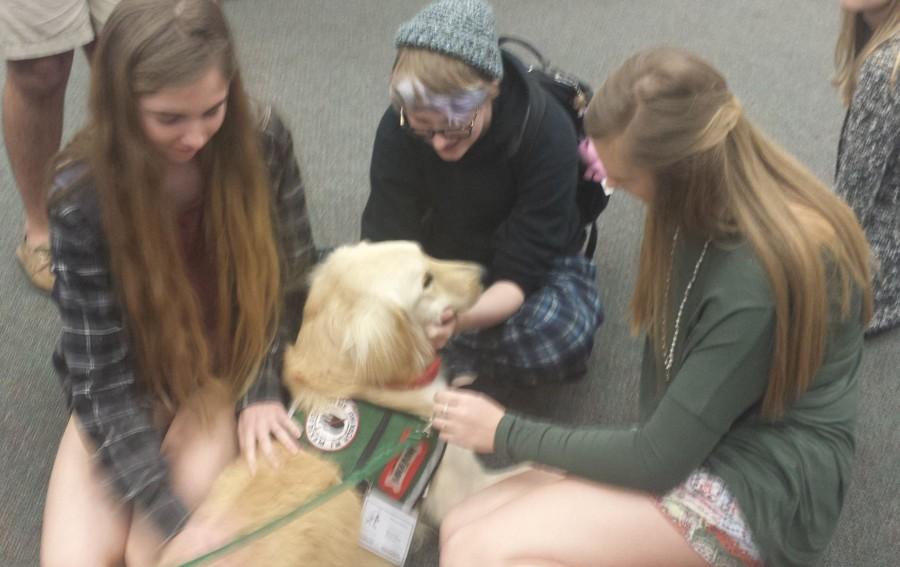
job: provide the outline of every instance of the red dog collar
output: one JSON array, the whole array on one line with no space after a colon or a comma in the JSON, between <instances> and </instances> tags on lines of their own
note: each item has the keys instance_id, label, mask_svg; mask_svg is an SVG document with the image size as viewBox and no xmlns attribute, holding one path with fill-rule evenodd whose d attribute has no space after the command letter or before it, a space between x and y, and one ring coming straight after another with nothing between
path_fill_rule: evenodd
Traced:
<instances>
[{"instance_id":1,"label":"red dog collar","mask_svg":"<svg viewBox=\"0 0 900 567\"><path fill-rule=\"evenodd\" d=\"M424 371L410 383L403 388L406 389L415 389L425 387L434 381L438 374L441 366L441 357L436 354L434 359Z\"/></svg>"}]
</instances>

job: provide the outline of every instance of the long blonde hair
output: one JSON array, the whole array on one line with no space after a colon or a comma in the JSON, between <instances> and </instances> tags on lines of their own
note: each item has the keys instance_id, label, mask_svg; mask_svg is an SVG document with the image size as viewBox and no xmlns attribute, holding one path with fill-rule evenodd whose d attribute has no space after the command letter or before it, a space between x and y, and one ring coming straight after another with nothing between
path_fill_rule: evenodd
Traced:
<instances>
[{"instance_id":1,"label":"long blonde hair","mask_svg":"<svg viewBox=\"0 0 900 567\"><path fill-rule=\"evenodd\" d=\"M845 105L849 105L858 82L860 68L867 58L887 41L900 36L900 0L889 0L884 20L873 29L868 24L861 13L842 10L842 22L835 49L835 72L832 82L838 90ZM895 60L891 80L896 82L900 63L900 53Z\"/></svg>"},{"instance_id":2,"label":"long blonde hair","mask_svg":"<svg viewBox=\"0 0 900 567\"><path fill-rule=\"evenodd\" d=\"M866 238L852 212L804 167L753 126L721 75L706 62L687 52L671 49L652 49L633 56L609 77L590 103L585 120L588 136L598 140L619 139L629 163L653 173L658 189L647 211L636 285L630 306L633 331L647 330L655 345L662 345L671 329L662 328L663 313L671 308L664 285L671 266L670 247L675 232L722 242L743 238L751 245L769 277L776 314L774 349L768 387L762 404L765 416L779 417L789 402L808 388L823 359L829 321L830 275L838 282L843 317L848 315L855 289L861 289L864 318L870 317L872 303Z\"/></svg>"},{"instance_id":3,"label":"long blonde hair","mask_svg":"<svg viewBox=\"0 0 900 567\"><path fill-rule=\"evenodd\" d=\"M94 53L89 122L58 158L58 163L78 161L88 164L90 182L97 188L114 284L124 309L140 383L170 408L184 402L191 393L214 377L225 381L236 398L247 390L255 377L277 326L281 287L278 257L271 214L270 187L256 122L241 82L230 32L220 7L212 0L123 0L111 14ZM208 342L199 298L193 289L181 257L176 223L163 198L164 158L144 134L138 110L139 98L167 87L185 85L197 80L214 65L230 83L223 125L198 154L204 193L203 218L204 245L213 264L216 290L216 327Z\"/></svg>"}]
</instances>

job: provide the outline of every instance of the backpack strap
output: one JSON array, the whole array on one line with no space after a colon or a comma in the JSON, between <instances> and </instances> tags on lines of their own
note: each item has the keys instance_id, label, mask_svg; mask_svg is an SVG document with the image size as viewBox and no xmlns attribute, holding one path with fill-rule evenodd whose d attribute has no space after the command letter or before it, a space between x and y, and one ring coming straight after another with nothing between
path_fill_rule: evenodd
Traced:
<instances>
[{"instance_id":1,"label":"backpack strap","mask_svg":"<svg viewBox=\"0 0 900 567\"><path fill-rule=\"evenodd\" d=\"M522 122L522 126L517 135L507 148L507 158L512 159L517 157L520 150L527 151L532 148L522 148L523 141L527 139L534 140L534 134L543 117L547 103L546 99L547 95L539 84L534 80L521 60L508 50L503 49L503 54L509 59L519 72L519 75L525 83L528 93L528 104ZM522 45L528 50L533 53L541 64L543 69L546 65L546 61L537 49L527 42L508 36L500 37L500 46L508 43L514 43Z\"/></svg>"},{"instance_id":2,"label":"backpack strap","mask_svg":"<svg viewBox=\"0 0 900 567\"><path fill-rule=\"evenodd\" d=\"M526 155L531 150L531 146L522 148L523 141L530 140L532 145L536 137L536 131L543 118L546 108L548 95L543 88L531 75L528 70L518 58L507 50L503 49L503 53L513 64L517 69L528 90L528 105L519 132L516 137L507 148L507 158L511 161L517 161L521 155ZM593 258L598 238L598 230L596 219L592 219L581 227L585 230L581 248L583 255L588 258ZM547 66L546 60L535 47L526 41L508 36L500 37L500 46L508 43L514 43L522 46L533 54L544 70Z\"/></svg>"},{"instance_id":3,"label":"backpack strap","mask_svg":"<svg viewBox=\"0 0 900 567\"><path fill-rule=\"evenodd\" d=\"M519 37L505 35L499 37L498 42L499 46L502 47L507 44L512 44L520 46L530 53L540 64L542 70L546 70L549 66L549 62L535 46L526 40Z\"/></svg>"}]
</instances>

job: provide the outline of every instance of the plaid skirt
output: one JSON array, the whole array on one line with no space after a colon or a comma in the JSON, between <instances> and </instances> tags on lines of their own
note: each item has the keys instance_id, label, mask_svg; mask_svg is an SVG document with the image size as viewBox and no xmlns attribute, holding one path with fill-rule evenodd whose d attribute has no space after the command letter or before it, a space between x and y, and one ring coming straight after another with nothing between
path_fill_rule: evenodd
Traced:
<instances>
[{"instance_id":1,"label":"plaid skirt","mask_svg":"<svg viewBox=\"0 0 900 567\"><path fill-rule=\"evenodd\" d=\"M516 382L525 385L533 385L577 379L585 374L593 345L595 332L603 321L603 309L596 281L597 269L594 262L581 256L557 258L543 286L528 296L519 310L499 326L464 333L456 337L445 347L442 356L455 374L466 372L489 376L508 375Z\"/></svg>"},{"instance_id":2,"label":"plaid skirt","mask_svg":"<svg viewBox=\"0 0 900 567\"><path fill-rule=\"evenodd\" d=\"M754 542L749 528L736 500L727 488L723 480L702 468L693 472L683 483L658 499L658 507L671 521L693 549L713 567L764 567L760 553Z\"/></svg>"}]
</instances>

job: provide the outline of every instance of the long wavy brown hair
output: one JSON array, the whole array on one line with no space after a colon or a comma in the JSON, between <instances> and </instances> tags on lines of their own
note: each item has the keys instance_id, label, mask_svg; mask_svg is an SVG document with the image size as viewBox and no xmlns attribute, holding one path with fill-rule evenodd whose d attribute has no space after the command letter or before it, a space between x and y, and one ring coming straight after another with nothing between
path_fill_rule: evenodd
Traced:
<instances>
[{"instance_id":1,"label":"long wavy brown hair","mask_svg":"<svg viewBox=\"0 0 900 567\"><path fill-rule=\"evenodd\" d=\"M866 22L862 14L842 10L842 22L835 49L835 73L832 82L838 90L845 105L849 105L858 81L860 68L865 60L885 42L900 36L900 0L889 0L883 19L874 29ZM892 74L892 80L896 81L900 64L900 54L897 55Z\"/></svg>"},{"instance_id":2,"label":"long wavy brown hair","mask_svg":"<svg viewBox=\"0 0 900 567\"><path fill-rule=\"evenodd\" d=\"M246 391L256 376L277 327L281 288L278 255L271 212L269 179L262 154L258 125L242 85L230 31L220 7L212 0L122 0L108 20L94 53L89 122L57 159L57 163L79 161L88 164L88 177L98 194L114 284L123 306L140 382L170 408L181 404L198 388L215 378L227 384L236 398ZM141 97L168 87L188 85L216 66L230 83L223 125L197 155L203 182L203 239L215 275L216 325L211 337L205 328L201 301L192 287L181 254L175 217L162 192L166 161L143 132L138 105Z\"/></svg>"},{"instance_id":3,"label":"long wavy brown hair","mask_svg":"<svg viewBox=\"0 0 900 567\"><path fill-rule=\"evenodd\" d=\"M856 290L862 290L863 318L869 319L872 307L868 245L853 212L798 162L751 124L723 78L714 68L696 56L680 50L661 48L635 54L610 76L591 101L586 116L586 131L593 140L618 140L630 163L654 174L657 191L647 210L636 285L630 304L632 331L646 330L655 345L664 345L672 324L663 329L664 312L671 309L671 299L666 299L666 278L671 268L670 251L675 231L701 239L729 242L742 238L749 242L769 277L776 314L774 348L769 381L762 408L764 414L776 419L793 399L807 389L822 363L829 329L830 303L837 289L843 317L848 316Z\"/></svg>"}]
</instances>

